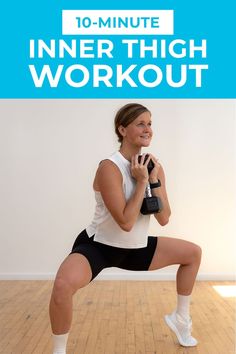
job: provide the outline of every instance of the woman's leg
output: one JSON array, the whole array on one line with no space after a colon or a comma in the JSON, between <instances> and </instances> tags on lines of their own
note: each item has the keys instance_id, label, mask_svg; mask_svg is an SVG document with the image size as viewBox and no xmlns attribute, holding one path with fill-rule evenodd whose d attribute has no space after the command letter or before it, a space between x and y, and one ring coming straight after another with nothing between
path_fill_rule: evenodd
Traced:
<instances>
[{"instance_id":1,"label":"woman's leg","mask_svg":"<svg viewBox=\"0 0 236 354\"><path fill-rule=\"evenodd\" d=\"M49 309L52 330L54 334L60 334L67 333L70 329L72 318L72 298L74 294L78 289L83 287L87 285L91 280L92 276L92 272L88 261L85 256L77 253L73 253L68 256L61 265L57 273L54 284L51 297Z\"/></svg>"},{"instance_id":2,"label":"woman's leg","mask_svg":"<svg viewBox=\"0 0 236 354\"><path fill-rule=\"evenodd\" d=\"M159 237L157 245L152 261L150 265L149 270L154 270L163 268L167 266L176 264L180 264L177 274L177 293L181 295L190 295L192 291L197 274L200 265L201 259L201 248L197 245L193 243L179 239L164 237Z\"/></svg>"},{"instance_id":3,"label":"woman's leg","mask_svg":"<svg viewBox=\"0 0 236 354\"><path fill-rule=\"evenodd\" d=\"M190 295L191 295L201 260L201 248L195 244L190 242L178 239L163 237L159 237L158 242L149 270L154 270L175 264L180 264L177 274L177 305L177 309L170 315L166 315L165 318L167 324L175 333L181 345L186 346L193 346L197 345L197 340L191 336L191 320L189 316Z\"/></svg>"},{"instance_id":4,"label":"woman's leg","mask_svg":"<svg viewBox=\"0 0 236 354\"><path fill-rule=\"evenodd\" d=\"M61 265L56 276L52 292L49 309L51 324L53 335L53 342L54 346L53 350L53 354L65 354L68 335L72 320L72 298L75 292L89 283L92 277L92 272L88 260L82 254L74 253L67 257Z\"/></svg>"}]
</instances>

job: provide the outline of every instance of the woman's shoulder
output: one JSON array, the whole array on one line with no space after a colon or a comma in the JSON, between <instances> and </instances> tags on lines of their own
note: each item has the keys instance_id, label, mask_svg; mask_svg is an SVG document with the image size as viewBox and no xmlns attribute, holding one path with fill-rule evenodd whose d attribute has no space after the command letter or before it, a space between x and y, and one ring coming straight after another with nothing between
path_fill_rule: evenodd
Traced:
<instances>
[{"instance_id":1,"label":"woman's shoulder","mask_svg":"<svg viewBox=\"0 0 236 354\"><path fill-rule=\"evenodd\" d=\"M100 170L106 168L104 169L108 168L112 168L111 169L116 166L117 166L117 161L119 157L119 152L115 152L113 153L109 156L110 157L105 158L99 162L98 169Z\"/></svg>"},{"instance_id":2,"label":"woman's shoulder","mask_svg":"<svg viewBox=\"0 0 236 354\"><path fill-rule=\"evenodd\" d=\"M101 186L104 185L108 185L112 181L122 182L122 175L117 165L112 161L108 159L105 159L100 162L98 167L96 173L94 181L94 189L96 190L100 190Z\"/></svg>"},{"instance_id":3,"label":"woman's shoulder","mask_svg":"<svg viewBox=\"0 0 236 354\"><path fill-rule=\"evenodd\" d=\"M115 173L119 171L119 169L116 163L110 159L108 158L101 160L97 169L97 173Z\"/></svg>"}]
</instances>

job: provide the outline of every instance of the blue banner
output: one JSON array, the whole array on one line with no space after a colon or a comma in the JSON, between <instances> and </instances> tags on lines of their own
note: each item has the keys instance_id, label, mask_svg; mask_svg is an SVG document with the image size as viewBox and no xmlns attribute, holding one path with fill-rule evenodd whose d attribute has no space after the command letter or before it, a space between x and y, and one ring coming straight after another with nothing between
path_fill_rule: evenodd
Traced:
<instances>
[{"instance_id":1,"label":"blue banner","mask_svg":"<svg viewBox=\"0 0 236 354\"><path fill-rule=\"evenodd\" d=\"M216 2L196 1L146 1L143 5L122 0L114 3L106 1L84 3L79 1L29 1L2 3L1 8L0 19L1 37L0 98L235 98L235 25L235 1Z\"/></svg>"}]
</instances>

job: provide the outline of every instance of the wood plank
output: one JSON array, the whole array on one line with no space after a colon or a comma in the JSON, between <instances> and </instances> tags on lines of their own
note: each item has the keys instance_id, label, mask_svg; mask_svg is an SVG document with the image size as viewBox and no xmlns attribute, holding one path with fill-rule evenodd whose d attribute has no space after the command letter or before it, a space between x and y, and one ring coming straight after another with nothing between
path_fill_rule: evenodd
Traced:
<instances>
[{"instance_id":1,"label":"wood plank","mask_svg":"<svg viewBox=\"0 0 236 354\"><path fill-rule=\"evenodd\" d=\"M171 312L176 306L175 282L135 281L95 281L76 293L73 303L73 323L68 342L68 354L190 354L235 354L235 297L222 297L213 287L214 285L229 286L236 285L232 282L197 282L192 296L191 307L191 313L193 320L193 334L199 341L197 348L183 348L178 344L175 336L164 323L164 315ZM48 311L48 305L53 282L49 281L0 281L0 354L52 354L51 332Z\"/></svg>"}]
</instances>

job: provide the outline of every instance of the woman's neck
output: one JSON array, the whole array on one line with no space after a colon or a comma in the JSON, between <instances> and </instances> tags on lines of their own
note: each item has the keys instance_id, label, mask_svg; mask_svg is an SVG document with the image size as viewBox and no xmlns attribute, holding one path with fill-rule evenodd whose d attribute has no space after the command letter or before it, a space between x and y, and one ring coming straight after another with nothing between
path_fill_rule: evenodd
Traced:
<instances>
[{"instance_id":1,"label":"woman's neck","mask_svg":"<svg viewBox=\"0 0 236 354\"><path fill-rule=\"evenodd\" d=\"M141 148L140 148L136 146L129 146L129 147L122 144L119 150L120 153L129 161L131 161L131 157L137 154L141 154Z\"/></svg>"}]
</instances>

